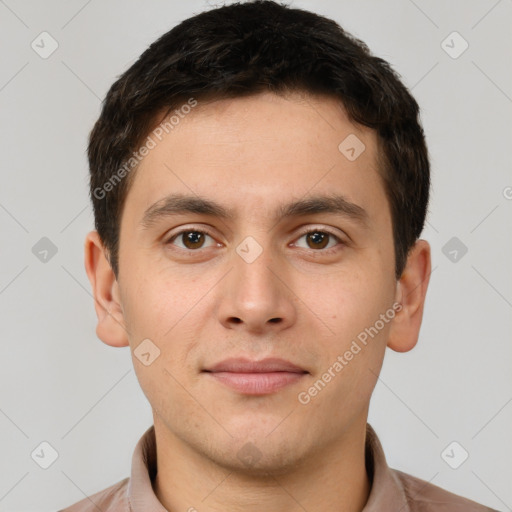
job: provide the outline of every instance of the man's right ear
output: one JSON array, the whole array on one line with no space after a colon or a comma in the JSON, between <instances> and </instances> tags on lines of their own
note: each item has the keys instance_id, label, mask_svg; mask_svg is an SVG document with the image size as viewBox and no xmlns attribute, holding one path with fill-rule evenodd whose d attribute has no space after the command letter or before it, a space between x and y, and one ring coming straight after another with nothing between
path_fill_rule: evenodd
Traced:
<instances>
[{"instance_id":1,"label":"man's right ear","mask_svg":"<svg viewBox=\"0 0 512 512\"><path fill-rule=\"evenodd\" d=\"M97 231L90 231L86 237L84 247L84 258L85 268L92 288L98 322L96 329L97 336L108 345L116 347L129 346L128 334L126 329L120 297L118 283L107 257L107 252L101 240Z\"/></svg>"}]
</instances>

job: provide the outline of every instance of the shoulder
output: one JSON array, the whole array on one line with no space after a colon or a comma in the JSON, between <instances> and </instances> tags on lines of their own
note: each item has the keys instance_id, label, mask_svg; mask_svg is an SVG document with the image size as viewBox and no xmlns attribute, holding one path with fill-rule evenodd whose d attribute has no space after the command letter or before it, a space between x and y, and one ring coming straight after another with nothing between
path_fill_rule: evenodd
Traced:
<instances>
[{"instance_id":1,"label":"shoulder","mask_svg":"<svg viewBox=\"0 0 512 512\"><path fill-rule=\"evenodd\" d=\"M64 509L62 509L58 512L96 512L100 510L104 512L114 511L119 512L130 511L127 498L127 490L130 478L128 477L119 482L80 501Z\"/></svg>"},{"instance_id":2,"label":"shoulder","mask_svg":"<svg viewBox=\"0 0 512 512\"><path fill-rule=\"evenodd\" d=\"M408 503L410 507L411 512L428 512L432 511L447 512L497 512L493 509L466 498L455 494L421 479L398 470L393 469L391 470L401 483Z\"/></svg>"}]
</instances>

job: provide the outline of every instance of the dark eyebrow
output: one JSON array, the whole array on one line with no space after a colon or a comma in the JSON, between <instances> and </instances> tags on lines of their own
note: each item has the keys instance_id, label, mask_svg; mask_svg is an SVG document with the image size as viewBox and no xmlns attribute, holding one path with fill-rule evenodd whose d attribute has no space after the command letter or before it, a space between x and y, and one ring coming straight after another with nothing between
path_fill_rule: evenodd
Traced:
<instances>
[{"instance_id":1,"label":"dark eyebrow","mask_svg":"<svg viewBox=\"0 0 512 512\"><path fill-rule=\"evenodd\" d=\"M171 194L151 205L145 212L141 223L142 229L148 229L155 223L162 218L174 215L188 213L194 213L218 217L224 219L232 220L235 217L232 211L211 200L197 196L189 196L181 194Z\"/></svg>"},{"instance_id":2,"label":"dark eyebrow","mask_svg":"<svg viewBox=\"0 0 512 512\"><path fill-rule=\"evenodd\" d=\"M168 195L151 206L145 211L141 224L143 229L148 229L162 218L180 214L191 213L206 215L227 220L235 220L235 214L233 210L225 207L211 200L197 196L191 196L176 193ZM333 194L310 197L279 206L273 220L278 221L285 218L305 216L320 213L327 213L341 215L354 220L366 226L369 219L368 213L360 206L347 200L342 196Z\"/></svg>"}]
</instances>

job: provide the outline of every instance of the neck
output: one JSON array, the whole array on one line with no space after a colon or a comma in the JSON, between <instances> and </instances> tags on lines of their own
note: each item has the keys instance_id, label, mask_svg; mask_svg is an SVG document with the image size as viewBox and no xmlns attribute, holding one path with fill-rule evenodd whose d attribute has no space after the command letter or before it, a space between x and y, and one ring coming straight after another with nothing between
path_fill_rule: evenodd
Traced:
<instances>
[{"instance_id":1,"label":"neck","mask_svg":"<svg viewBox=\"0 0 512 512\"><path fill-rule=\"evenodd\" d=\"M253 475L221 467L183 442L167 430L162 423L155 421L158 471L153 484L155 494L164 507L171 512L184 511L219 512L224 510L251 512L264 510L270 512L324 512L329 509L344 512L360 512L364 507L371 489L365 466L365 422L347 434L334 445L325 446L284 473L276 474Z\"/></svg>"}]
</instances>

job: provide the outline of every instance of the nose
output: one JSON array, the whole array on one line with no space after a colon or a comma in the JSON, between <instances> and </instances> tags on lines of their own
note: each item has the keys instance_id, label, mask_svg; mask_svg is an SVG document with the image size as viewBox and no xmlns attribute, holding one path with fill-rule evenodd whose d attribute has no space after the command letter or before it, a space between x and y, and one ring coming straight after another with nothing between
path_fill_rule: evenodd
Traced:
<instances>
[{"instance_id":1,"label":"nose","mask_svg":"<svg viewBox=\"0 0 512 512\"><path fill-rule=\"evenodd\" d=\"M227 329L238 329L247 332L262 334L266 332L273 333L290 327L296 320L296 298L293 292L293 277L284 264L278 264L277 258L272 260L271 249L266 248L254 261L246 260L234 251L231 263L233 267L224 280L222 286L219 290L219 305L217 312L220 321Z\"/></svg>"}]
</instances>

